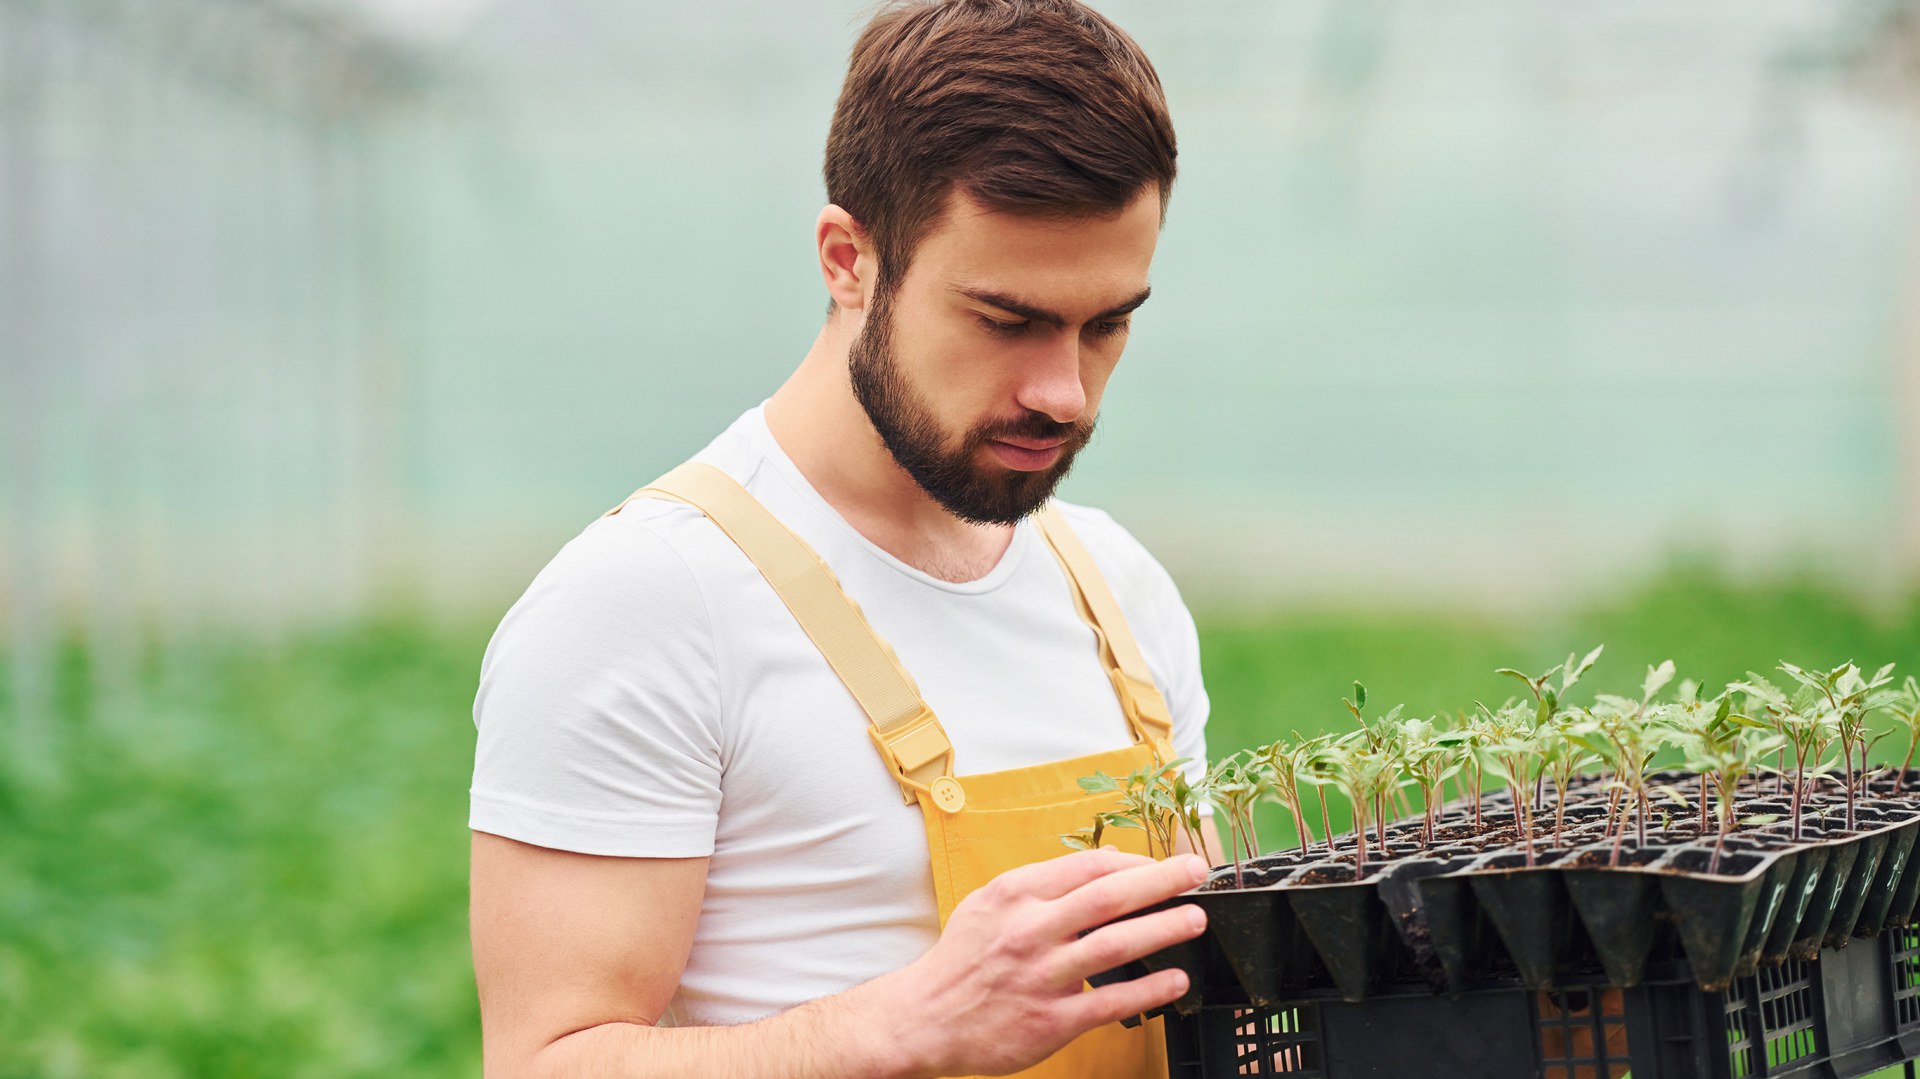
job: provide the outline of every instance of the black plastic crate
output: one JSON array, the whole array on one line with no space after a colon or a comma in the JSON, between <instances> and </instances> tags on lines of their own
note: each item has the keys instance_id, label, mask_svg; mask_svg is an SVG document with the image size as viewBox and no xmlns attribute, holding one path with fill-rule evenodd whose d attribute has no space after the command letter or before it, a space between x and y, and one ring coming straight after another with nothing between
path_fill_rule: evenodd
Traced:
<instances>
[{"instance_id":1,"label":"black plastic crate","mask_svg":"<svg viewBox=\"0 0 1920 1079\"><path fill-rule=\"evenodd\" d=\"M1185 1016L1169 1010L1165 1017L1170 1076L1179 1079L1272 1075L1300 1079L1402 1079L1407 1076L1489 1079L1735 1079L1799 1076L1850 1079L1920 1057L1920 929L1902 928L1819 956L1761 968L1718 994L1699 991L1682 960L1670 957L1651 966L1647 982L1624 990L1593 983L1544 991L1524 989L1515 978L1495 980L1448 998L1411 985L1390 987L1362 1002L1347 1002L1327 993L1262 1007L1208 1004Z\"/></svg>"}]
</instances>

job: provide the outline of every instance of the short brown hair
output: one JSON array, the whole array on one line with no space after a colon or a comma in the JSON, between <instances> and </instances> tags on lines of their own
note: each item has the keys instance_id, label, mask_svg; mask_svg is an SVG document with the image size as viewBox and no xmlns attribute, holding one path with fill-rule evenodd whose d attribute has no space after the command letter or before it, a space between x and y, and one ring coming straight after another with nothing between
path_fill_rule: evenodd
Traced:
<instances>
[{"instance_id":1,"label":"short brown hair","mask_svg":"<svg viewBox=\"0 0 1920 1079\"><path fill-rule=\"evenodd\" d=\"M885 294L897 287L919 242L936 226L950 191L957 188L993 210L1053 217L1099 216L1124 210L1150 183L1159 190L1162 218L1175 176L1176 140L1158 75L1134 39L1078 0L910 0L888 4L868 23L855 45L829 133L823 170L828 199L849 213L875 246L879 264L876 291Z\"/></svg>"}]
</instances>

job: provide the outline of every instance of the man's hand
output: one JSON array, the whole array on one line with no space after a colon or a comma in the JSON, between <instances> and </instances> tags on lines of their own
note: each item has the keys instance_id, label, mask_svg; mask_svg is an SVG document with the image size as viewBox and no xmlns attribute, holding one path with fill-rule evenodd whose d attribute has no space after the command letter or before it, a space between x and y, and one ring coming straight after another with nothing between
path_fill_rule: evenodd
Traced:
<instances>
[{"instance_id":1,"label":"man's hand","mask_svg":"<svg viewBox=\"0 0 1920 1079\"><path fill-rule=\"evenodd\" d=\"M891 1010L908 1018L901 1044L919 1047L915 1070L936 1075L1009 1073L1043 1060L1082 1032L1167 1004L1187 991L1188 978L1181 970L1162 970L1134 980L1082 991L1086 978L1200 934L1207 924L1201 908L1188 904L1107 925L1102 924L1180 893L1202 882L1208 870L1202 859L1184 854L1163 862L1107 849L1076 853L1008 871L961 901L936 945L908 967L860 988L882 990Z\"/></svg>"},{"instance_id":2,"label":"man's hand","mask_svg":"<svg viewBox=\"0 0 1920 1079\"><path fill-rule=\"evenodd\" d=\"M846 991L743 1026L657 1029L654 1025L676 988L692 939L705 879L706 859L659 860L571 855L476 832L473 855L473 932L488 1076L728 1076L851 1079L1006 1073L1038 1062L1086 1030L1166 1004L1186 992L1186 975L1176 970L1082 992L1083 979L1199 934L1205 926L1201 910L1189 904L1099 928L1105 922L1178 894L1204 879L1204 863L1188 855L1161 862L1108 849L1071 854L1004 873L962 901L935 947L904 967Z\"/></svg>"}]
</instances>

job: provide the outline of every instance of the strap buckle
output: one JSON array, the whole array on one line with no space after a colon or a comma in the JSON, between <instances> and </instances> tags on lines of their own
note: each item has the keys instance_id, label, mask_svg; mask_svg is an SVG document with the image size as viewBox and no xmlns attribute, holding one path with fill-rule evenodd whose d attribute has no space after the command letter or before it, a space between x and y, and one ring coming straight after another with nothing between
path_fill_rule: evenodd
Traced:
<instances>
[{"instance_id":1,"label":"strap buckle","mask_svg":"<svg viewBox=\"0 0 1920 1079\"><path fill-rule=\"evenodd\" d=\"M954 749L933 711L923 706L916 715L885 730L874 724L869 725L868 732L873 742L901 785L904 803L912 804L917 800L916 792L927 792L939 809L955 813L965 805L964 792L952 775Z\"/></svg>"},{"instance_id":2,"label":"strap buckle","mask_svg":"<svg viewBox=\"0 0 1920 1079\"><path fill-rule=\"evenodd\" d=\"M1150 745L1162 764L1174 760L1172 749L1173 719L1164 697L1153 682L1137 679L1116 668L1110 668L1110 675L1126 716L1137 737Z\"/></svg>"}]
</instances>

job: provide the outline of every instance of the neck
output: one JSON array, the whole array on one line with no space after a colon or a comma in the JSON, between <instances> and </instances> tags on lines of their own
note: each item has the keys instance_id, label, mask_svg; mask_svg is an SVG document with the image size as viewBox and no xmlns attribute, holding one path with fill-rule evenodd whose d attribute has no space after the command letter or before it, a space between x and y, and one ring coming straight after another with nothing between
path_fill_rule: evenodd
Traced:
<instances>
[{"instance_id":1,"label":"neck","mask_svg":"<svg viewBox=\"0 0 1920 1079\"><path fill-rule=\"evenodd\" d=\"M940 579L959 582L980 578L992 569L1013 539L1012 525L980 525L961 520L930 498L894 459L853 393L848 371L848 350L860 326L858 314L842 309L830 317L800 365L767 403L765 416L772 435L817 492L864 537L903 562Z\"/></svg>"}]
</instances>

